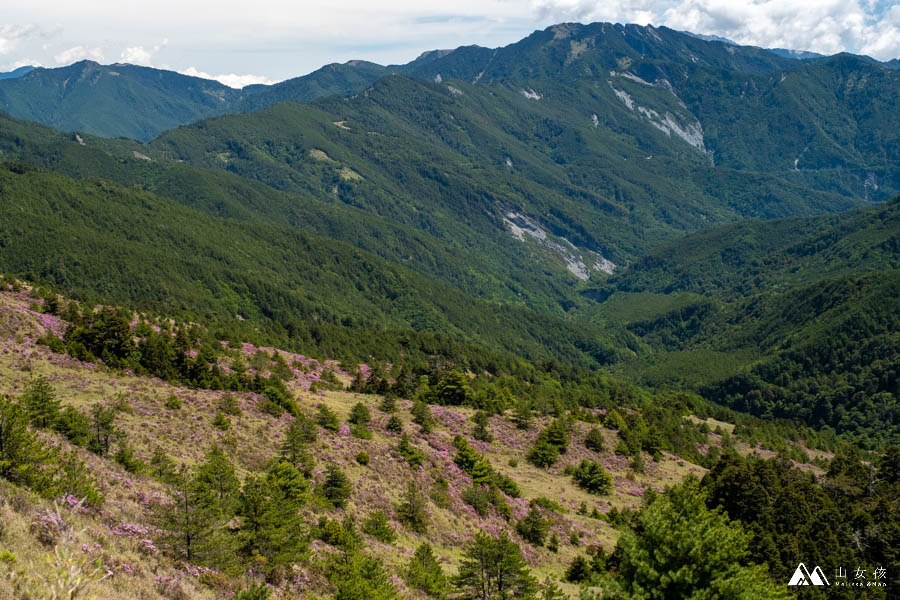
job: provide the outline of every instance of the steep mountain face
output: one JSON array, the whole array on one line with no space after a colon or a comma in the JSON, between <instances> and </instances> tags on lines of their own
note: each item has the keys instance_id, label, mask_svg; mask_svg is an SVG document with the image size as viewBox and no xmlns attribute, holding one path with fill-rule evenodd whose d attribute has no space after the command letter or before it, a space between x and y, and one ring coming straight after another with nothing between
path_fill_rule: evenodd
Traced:
<instances>
[{"instance_id":1,"label":"steep mountain face","mask_svg":"<svg viewBox=\"0 0 900 600\"><path fill-rule=\"evenodd\" d=\"M173 127L218 114L252 112L284 101L309 102L321 97L359 93L385 75L401 75L428 81L457 79L493 89L515 90L544 106L552 101L574 110L591 105L587 119L616 133L638 134L638 146L649 153L694 153L693 159L735 169L775 173L809 187L865 200L885 200L900 191L900 175L890 157L897 155L898 116L891 108L900 88L900 74L893 64L850 55L822 57L736 45L654 26L565 23L539 31L512 45L494 49L472 46L427 52L408 64L385 67L363 61L329 65L310 74L270 86L250 86L240 91L167 72L120 65L105 67L87 62L60 69L37 69L26 77L0 82L0 107L14 116L35 120L69 131L77 130L109 137L125 136L146 141ZM659 136L640 131L648 126L667 137L672 144L646 144L642 140ZM627 119L608 104L609 97L630 113ZM102 99L98 105L85 100L89 97Z\"/></svg>"},{"instance_id":2,"label":"steep mountain face","mask_svg":"<svg viewBox=\"0 0 900 600\"><path fill-rule=\"evenodd\" d=\"M574 88L595 88L606 83L636 119L647 121L674 139L680 137L715 164L738 169L789 174L814 187L862 197L886 199L900 190L896 166L888 157L897 156L898 124L896 111L890 109L900 89L900 74L889 66L867 58L844 54L812 60L796 60L763 49L703 40L670 29L602 24L562 24L540 31L515 44L495 50L464 48L409 65L406 72L419 78L454 77L485 85L516 86L535 97L550 98L558 82Z\"/></svg>"},{"instance_id":3,"label":"steep mountain face","mask_svg":"<svg viewBox=\"0 0 900 600\"><path fill-rule=\"evenodd\" d=\"M843 210L859 201L836 194L812 191L790 179L714 167L688 142L634 116L609 86L569 91L561 83L537 100L516 89L451 80L437 84L395 76L381 79L368 91L350 98L318 100L313 106L281 105L256 114L221 118L174 130L135 150L162 161L182 160L192 165L229 171L287 192L306 193L343 202L467 245L509 247L519 235L515 219L528 219L538 229L569 241L555 240L564 250L574 245L575 262L585 263L587 274L603 272L590 266L603 260L585 260L590 251L616 264L626 262L656 243L705 224L751 217L766 218ZM544 241L540 232L524 241ZM603 114L603 125L591 118Z\"/></svg>"},{"instance_id":4,"label":"steep mountain face","mask_svg":"<svg viewBox=\"0 0 900 600\"><path fill-rule=\"evenodd\" d=\"M156 136L159 132L202 117L221 113L240 93L217 82L178 74L174 72L123 64L101 65L91 61L83 61L58 69L37 68L22 77L0 81L0 109L21 118L38 121L66 131L94 132L109 137L127 137L146 140Z\"/></svg>"}]
</instances>

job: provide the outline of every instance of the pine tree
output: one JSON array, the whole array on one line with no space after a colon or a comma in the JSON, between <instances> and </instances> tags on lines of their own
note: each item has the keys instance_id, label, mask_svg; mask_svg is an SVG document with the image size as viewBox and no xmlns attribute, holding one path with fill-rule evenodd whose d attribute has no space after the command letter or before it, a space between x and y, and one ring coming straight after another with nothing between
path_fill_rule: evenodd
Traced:
<instances>
[{"instance_id":1,"label":"pine tree","mask_svg":"<svg viewBox=\"0 0 900 600\"><path fill-rule=\"evenodd\" d=\"M569 598L562 591L557 584L548 577L541 584L541 589L539 597L540 600L566 600Z\"/></svg>"},{"instance_id":2,"label":"pine tree","mask_svg":"<svg viewBox=\"0 0 900 600\"><path fill-rule=\"evenodd\" d=\"M363 523L362 527L362 531L367 534L384 543L391 544L396 540L396 532L391 525L385 512L381 510L374 510Z\"/></svg>"},{"instance_id":3,"label":"pine tree","mask_svg":"<svg viewBox=\"0 0 900 600\"><path fill-rule=\"evenodd\" d=\"M520 399L516 404L513 411L512 420L516 425L518 429L527 430L531 428L533 420L531 405L529 401L525 399Z\"/></svg>"},{"instance_id":4,"label":"pine tree","mask_svg":"<svg viewBox=\"0 0 900 600\"><path fill-rule=\"evenodd\" d=\"M478 532L472 542L468 544L458 572L453 581L459 593L459 597L468 600L502 600L513 599L529 600L536 598L537 588L536 583L528 569L519 547L504 534L496 539L483 532Z\"/></svg>"},{"instance_id":5,"label":"pine tree","mask_svg":"<svg viewBox=\"0 0 900 600\"><path fill-rule=\"evenodd\" d=\"M330 581L336 588L333 600L400 600L400 596L393 584L380 559L364 555L356 549L331 557L326 566L326 572Z\"/></svg>"},{"instance_id":6,"label":"pine tree","mask_svg":"<svg viewBox=\"0 0 900 600\"><path fill-rule=\"evenodd\" d=\"M283 494L285 498L299 505L303 500L305 495L309 488L309 484L302 474L293 464L283 461L275 461L270 466L266 474L266 482L271 486L275 487Z\"/></svg>"},{"instance_id":7,"label":"pine tree","mask_svg":"<svg viewBox=\"0 0 900 600\"><path fill-rule=\"evenodd\" d=\"M0 477L21 485L40 488L45 475L42 468L47 456L42 444L28 427L28 415L21 405L11 400L8 396L0 395Z\"/></svg>"},{"instance_id":8,"label":"pine tree","mask_svg":"<svg viewBox=\"0 0 900 600\"><path fill-rule=\"evenodd\" d=\"M478 454L462 436L456 436L452 442L457 449L457 453L454 459L455 464L463 471L471 475L472 471L477 463L481 458Z\"/></svg>"},{"instance_id":9,"label":"pine tree","mask_svg":"<svg viewBox=\"0 0 900 600\"><path fill-rule=\"evenodd\" d=\"M327 472L326 479L322 485L322 495L331 502L334 507L339 508L343 508L352 491L351 483L345 474L335 465L332 464L327 466Z\"/></svg>"},{"instance_id":10,"label":"pine tree","mask_svg":"<svg viewBox=\"0 0 900 600\"><path fill-rule=\"evenodd\" d=\"M493 439L490 433L488 432L487 427L489 420L488 414L484 411L480 410L473 417L473 421L476 423L476 427L473 432L473 438L480 441L489 442Z\"/></svg>"},{"instance_id":11,"label":"pine tree","mask_svg":"<svg viewBox=\"0 0 900 600\"><path fill-rule=\"evenodd\" d=\"M606 413L604 417L603 423L606 428L621 431L626 428L624 420L619 412L614 409L609 409Z\"/></svg>"},{"instance_id":12,"label":"pine tree","mask_svg":"<svg viewBox=\"0 0 900 600\"><path fill-rule=\"evenodd\" d=\"M472 468L470 474L474 483L478 485L489 485L493 479L493 471L489 462L480 456Z\"/></svg>"},{"instance_id":13,"label":"pine tree","mask_svg":"<svg viewBox=\"0 0 900 600\"><path fill-rule=\"evenodd\" d=\"M553 465L556 461L558 457L558 451L556 447L552 445L546 440L538 439L535 444L528 453L526 457L532 464L540 468L547 468Z\"/></svg>"},{"instance_id":14,"label":"pine tree","mask_svg":"<svg viewBox=\"0 0 900 600\"><path fill-rule=\"evenodd\" d=\"M640 533L630 530L623 533L619 539L615 553L618 559L615 578L607 575L601 583L605 593L585 598L658 599L680 598L686 600L715 597L727 600L755 600L789 598L786 587L772 583L763 567L743 567L748 552L749 534L745 533L741 525L730 520L718 510L709 510L696 478L690 477L681 484L658 496L636 517Z\"/></svg>"},{"instance_id":15,"label":"pine tree","mask_svg":"<svg viewBox=\"0 0 900 600\"><path fill-rule=\"evenodd\" d=\"M174 482L178 474L178 470L174 461L163 451L161 447L157 446L150 460L151 474L159 480L165 483L169 483Z\"/></svg>"},{"instance_id":16,"label":"pine tree","mask_svg":"<svg viewBox=\"0 0 900 600\"><path fill-rule=\"evenodd\" d=\"M412 446L406 433L402 434L397 447L398 452L408 463L413 468L417 467L423 463L425 459L425 454L420 450Z\"/></svg>"},{"instance_id":17,"label":"pine tree","mask_svg":"<svg viewBox=\"0 0 900 600\"><path fill-rule=\"evenodd\" d=\"M550 521L543 518L540 511L536 505L532 504L530 509L526 516L519 520L516 526L516 530L525 541L532 545L540 547L544 545L546 536L551 524Z\"/></svg>"},{"instance_id":18,"label":"pine tree","mask_svg":"<svg viewBox=\"0 0 900 600\"><path fill-rule=\"evenodd\" d=\"M591 461L584 459L575 470L573 474L573 479L580 487L593 494L607 494L612 488L613 481L611 476L601 464L596 462Z\"/></svg>"},{"instance_id":19,"label":"pine tree","mask_svg":"<svg viewBox=\"0 0 900 600\"><path fill-rule=\"evenodd\" d=\"M540 437L556 448L559 454L565 454L569 441L569 426L567 422L561 418L557 418L541 433Z\"/></svg>"},{"instance_id":20,"label":"pine tree","mask_svg":"<svg viewBox=\"0 0 900 600\"><path fill-rule=\"evenodd\" d=\"M216 509L210 506L209 497L196 486L187 468L183 465L172 480L168 490L169 502L158 507L156 518L158 526L163 532L162 537L176 556L183 556L188 563L205 563L213 553L214 547L210 542L213 536L213 530L216 523Z\"/></svg>"},{"instance_id":21,"label":"pine tree","mask_svg":"<svg viewBox=\"0 0 900 600\"><path fill-rule=\"evenodd\" d=\"M432 415L427 403L421 399L417 399L414 403L411 412L413 418L413 422L419 425L423 434L427 434L432 432L434 424Z\"/></svg>"},{"instance_id":22,"label":"pine tree","mask_svg":"<svg viewBox=\"0 0 900 600\"><path fill-rule=\"evenodd\" d=\"M112 407L106 407L101 404L96 404L91 410L91 414L92 424L91 425L92 437L89 443L89 449L102 456L108 454L111 442L114 436L118 435L118 430L115 424L116 410Z\"/></svg>"},{"instance_id":23,"label":"pine tree","mask_svg":"<svg viewBox=\"0 0 900 600\"><path fill-rule=\"evenodd\" d=\"M584 443L585 447L596 452L602 452L605 447L605 440L603 435L599 428L595 427L588 432Z\"/></svg>"},{"instance_id":24,"label":"pine tree","mask_svg":"<svg viewBox=\"0 0 900 600\"><path fill-rule=\"evenodd\" d=\"M365 405L359 402L352 407L348 421L351 424L363 427L368 425L371 419L369 410Z\"/></svg>"},{"instance_id":25,"label":"pine tree","mask_svg":"<svg viewBox=\"0 0 900 600\"><path fill-rule=\"evenodd\" d=\"M427 544L420 544L403 573L406 583L412 588L422 591L431 598L441 600L447 597L449 589L449 582L432 550L431 546Z\"/></svg>"},{"instance_id":26,"label":"pine tree","mask_svg":"<svg viewBox=\"0 0 900 600\"><path fill-rule=\"evenodd\" d=\"M319 404L317 407L317 419L318 425L329 431L337 432L339 428L339 421L337 416L330 408L323 404Z\"/></svg>"},{"instance_id":27,"label":"pine tree","mask_svg":"<svg viewBox=\"0 0 900 600\"><path fill-rule=\"evenodd\" d=\"M56 396L54 388L45 377L40 376L29 381L22 396L21 401L28 413L32 424L36 427L47 429L54 426L60 411L60 401Z\"/></svg>"},{"instance_id":28,"label":"pine tree","mask_svg":"<svg viewBox=\"0 0 900 600\"><path fill-rule=\"evenodd\" d=\"M213 445L207 453L204 462L198 466L194 479L200 495L209 503L209 507L219 515L227 518L234 514L237 507L240 489L240 483L233 465L228 457L218 445Z\"/></svg>"},{"instance_id":29,"label":"pine tree","mask_svg":"<svg viewBox=\"0 0 900 600\"><path fill-rule=\"evenodd\" d=\"M429 519L426 507L426 500L423 494L414 482L409 482L400 503L396 508L397 518L413 531L417 533L425 533L427 529Z\"/></svg>"},{"instance_id":30,"label":"pine tree","mask_svg":"<svg viewBox=\"0 0 900 600\"><path fill-rule=\"evenodd\" d=\"M307 533L295 502L285 496L281 489L258 476L252 474L245 482L241 492L238 514L241 518L238 536L241 554L252 559L263 558L269 570L292 564L306 547Z\"/></svg>"},{"instance_id":31,"label":"pine tree","mask_svg":"<svg viewBox=\"0 0 900 600\"><path fill-rule=\"evenodd\" d=\"M282 460L296 466L304 476L309 477L315 464L313 457L308 451L307 444L316 440L315 425L311 420L303 416L294 421L289 427L284 440L281 445L279 455Z\"/></svg>"},{"instance_id":32,"label":"pine tree","mask_svg":"<svg viewBox=\"0 0 900 600\"><path fill-rule=\"evenodd\" d=\"M435 390L435 396L439 404L446 405L465 405L470 404L473 393L471 388L468 384L468 379L460 370L450 370L438 383Z\"/></svg>"},{"instance_id":33,"label":"pine tree","mask_svg":"<svg viewBox=\"0 0 900 600\"><path fill-rule=\"evenodd\" d=\"M583 555L580 554L575 557L566 571L565 576L566 581L573 583L581 583L588 580L591 576L592 570L588 561Z\"/></svg>"},{"instance_id":34,"label":"pine tree","mask_svg":"<svg viewBox=\"0 0 900 600\"><path fill-rule=\"evenodd\" d=\"M397 407L396 396L392 393L386 393L383 397L379 405L379 410L385 413L392 414L397 411Z\"/></svg>"}]
</instances>

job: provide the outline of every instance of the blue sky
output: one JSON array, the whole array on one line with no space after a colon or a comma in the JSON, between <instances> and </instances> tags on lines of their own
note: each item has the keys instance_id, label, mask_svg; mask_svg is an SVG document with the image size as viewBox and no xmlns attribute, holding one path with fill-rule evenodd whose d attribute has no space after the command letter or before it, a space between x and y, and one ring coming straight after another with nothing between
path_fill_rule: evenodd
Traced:
<instances>
[{"instance_id":1,"label":"blue sky","mask_svg":"<svg viewBox=\"0 0 900 600\"><path fill-rule=\"evenodd\" d=\"M457 0L453 2L326 0L157 0L140 4L91 0L71 1L31 0L5 5L0 26L0 72L26 64L55 67L86 58L105 63L130 62L212 77L234 86L275 81L304 74L330 62L364 59L384 64L407 62L425 50L475 44L495 47L513 42L536 30L563 21L602 21L662 25L693 32L723 36L743 44L811 50L829 54L845 50L885 60L900 57L900 0L662 0Z\"/></svg>"}]
</instances>

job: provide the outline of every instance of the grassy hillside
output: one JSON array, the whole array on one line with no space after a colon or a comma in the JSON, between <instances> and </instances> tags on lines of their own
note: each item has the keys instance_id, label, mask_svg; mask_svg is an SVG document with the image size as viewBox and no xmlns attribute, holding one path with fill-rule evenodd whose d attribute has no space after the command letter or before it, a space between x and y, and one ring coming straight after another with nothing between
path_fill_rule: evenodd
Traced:
<instances>
[{"instance_id":1,"label":"grassy hillside","mask_svg":"<svg viewBox=\"0 0 900 600\"><path fill-rule=\"evenodd\" d=\"M595 593L615 569L611 553L640 510L665 488L713 467L714 477L705 479L711 503L722 493L736 467L780 470L778 476L808 481L809 472L824 478L822 466L833 455L788 442L772 427L680 395L658 395L605 378L581 390L571 381L532 382L532 417L525 422L511 397L487 409L487 419L477 418L475 407L499 381L485 375L468 375L461 406L445 383L457 377L447 370L392 401L372 392L387 365L338 364L272 348L230 342L221 345L216 362L230 380L283 388L288 409L274 407L270 391L197 389L53 352L34 340L59 335L69 339L73 323L52 314L47 300L4 286L0 301L0 409L6 418L25 406L34 422L25 432L83 463L77 483L58 472L53 488L33 476L36 468L49 475L53 469L35 454L29 469L0 471L2 525L0 575L6 582L0 597L44 596L83 573L84 594L107 598L220 598L265 582L269 597L433 598L464 591L451 576L462 570L464 554L476 534L510 535L527 571L542 587L557 586L557 598L574 597L583 582ZM824 544L781 524L767 535L793 535L802 552L815 548L829 558L853 532L847 521L819 521L832 540ZM564 452L547 468L533 465L527 450L565 422ZM428 543L440 568L439 588L428 587L408 573L414 551ZM584 460L598 462L611 478L602 492L592 494L575 482ZM153 338L154 327L172 328L173 324L132 314L134 332L140 340ZM422 494L423 520L412 520L405 507L408 483ZM754 452L770 458L769 446L804 462L795 465L739 457ZM463 446L474 452L496 483L478 483L485 474L461 459ZM832 465L827 479L842 493L853 493L847 475ZM335 469L347 476L349 487L339 503L330 478ZM249 512L255 491L262 493L270 518ZM506 393L524 399L525 381L505 380ZM813 483L824 519L835 502ZM179 499L186 499L193 512L187 521L175 520ZM59 297L57 312L89 314ZM881 550L848 555L853 560L882 560ZM41 421L55 398L59 400L58 420ZM177 466L184 465L194 487L183 488ZM891 488L879 483L877 501L890 501ZM890 544L881 532L867 532L865 540ZM175 338L183 338L190 324L174 323ZM765 567L754 586L767 590ZM569 406L568 418L553 420L562 406ZM186 547L183 527L189 527L193 541ZM755 552L770 538L754 538ZM560 404L547 403L554 387ZM879 589L864 597L883 598Z\"/></svg>"}]
</instances>

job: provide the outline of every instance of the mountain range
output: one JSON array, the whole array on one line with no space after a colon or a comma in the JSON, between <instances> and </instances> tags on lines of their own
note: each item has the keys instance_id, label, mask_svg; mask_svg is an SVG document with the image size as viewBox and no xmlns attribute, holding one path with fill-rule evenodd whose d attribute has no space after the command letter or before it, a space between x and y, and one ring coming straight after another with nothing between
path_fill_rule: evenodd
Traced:
<instances>
[{"instance_id":1,"label":"mountain range","mask_svg":"<svg viewBox=\"0 0 900 600\"><path fill-rule=\"evenodd\" d=\"M406 65L334 64L276 85L235 88L146 66L84 62L57 69L23 69L0 79L0 301L0 599L41 598L293 600L300 597L361 600L681 598L792 599L795 565L850 565L894 578L900 570L900 137L898 65L847 54L829 56L756 48L651 26L567 23L544 29L506 47L428 51ZM884 587L805 586L801 595L812 599L893 597L889 580Z\"/></svg>"},{"instance_id":2,"label":"mountain range","mask_svg":"<svg viewBox=\"0 0 900 600\"><path fill-rule=\"evenodd\" d=\"M825 393L797 394L768 373L789 358L813 362L796 368L799 380L823 374L844 382L859 360L802 354L822 340L874 347L887 358L847 390L868 390L854 400L832 399L817 423L879 443L897 434L898 417L875 427L877 402L850 418L833 411L894 390L892 297L896 264L896 204L883 204L898 192L897 69L851 54L800 59L660 28L599 24L558 24L504 48L465 47L424 53L409 64L386 67L359 61L327 66L305 77L241 90L152 68L82 62L62 69L39 69L0 83L0 98L55 129L9 117L0 118L0 150L6 161L2 269L56 285L69 294L203 316L224 326L238 317L260 325L285 344L292 338L299 349L389 358L400 338L414 332L419 349L433 336L508 356L609 368L648 384L703 389L726 404L748 410L746 398L754 391L771 396L751 411L772 418L806 418ZM878 307L851 337L837 335L867 306ZM789 309L807 296L821 299L800 318ZM126 129L90 134L89 123ZM31 198L24 214L13 198ZM235 241L230 250L217 246L219 238Z\"/></svg>"}]
</instances>

